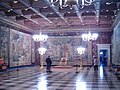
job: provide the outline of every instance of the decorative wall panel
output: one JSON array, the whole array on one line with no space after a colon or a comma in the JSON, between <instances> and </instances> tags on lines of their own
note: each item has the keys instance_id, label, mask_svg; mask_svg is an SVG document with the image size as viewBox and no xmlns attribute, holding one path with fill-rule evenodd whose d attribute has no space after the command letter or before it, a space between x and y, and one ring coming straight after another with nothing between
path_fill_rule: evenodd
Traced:
<instances>
[{"instance_id":1,"label":"decorative wall panel","mask_svg":"<svg viewBox=\"0 0 120 90\"><path fill-rule=\"evenodd\" d=\"M61 36L57 36L55 37L49 37L47 42L45 43L44 44L47 49L45 56L47 57L49 54L54 62L52 63L56 64L58 61L58 65L62 57L63 59L63 57L67 58L68 62L74 62L76 60L80 59L80 55L78 54L77 49L79 46L83 46L83 47L87 48L87 43L82 41L83 40L79 37L75 36L63 36L59 37ZM87 59L87 53L85 53L84 56L84 61L88 60Z\"/></svg>"},{"instance_id":2,"label":"decorative wall panel","mask_svg":"<svg viewBox=\"0 0 120 90\"><path fill-rule=\"evenodd\" d=\"M9 52L9 28L8 28L1 26L0 33L0 58L4 58L3 59L8 66L8 62L9 54L8 56Z\"/></svg>"},{"instance_id":3,"label":"decorative wall panel","mask_svg":"<svg viewBox=\"0 0 120 90\"><path fill-rule=\"evenodd\" d=\"M120 65L120 21L119 23L115 28L113 33L112 42L112 63L116 65Z\"/></svg>"},{"instance_id":4,"label":"decorative wall panel","mask_svg":"<svg viewBox=\"0 0 120 90\"><path fill-rule=\"evenodd\" d=\"M30 65L31 63L31 35L27 34L17 31L16 31L12 29L10 29L10 67L18 66L25 65Z\"/></svg>"},{"instance_id":5,"label":"decorative wall panel","mask_svg":"<svg viewBox=\"0 0 120 90\"><path fill-rule=\"evenodd\" d=\"M32 62L34 65L35 61L35 43L32 39Z\"/></svg>"}]
</instances>

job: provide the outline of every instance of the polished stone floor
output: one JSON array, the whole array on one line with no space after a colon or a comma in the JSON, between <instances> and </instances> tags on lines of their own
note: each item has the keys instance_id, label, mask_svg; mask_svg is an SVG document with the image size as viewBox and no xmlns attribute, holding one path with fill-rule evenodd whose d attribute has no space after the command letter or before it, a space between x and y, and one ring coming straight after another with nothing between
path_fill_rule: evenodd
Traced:
<instances>
[{"instance_id":1,"label":"polished stone floor","mask_svg":"<svg viewBox=\"0 0 120 90\"><path fill-rule=\"evenodd\" d=\"M52 73L47 73L46 74L45 69L40 69L40 68L36 66L34 67L22 68L18 71L14 70L12 70L5 72L0 73L0 90L120 90L120 75L116 75L112 72L111 72L106 68L99 67L99 69L98 71L94 71L93 67L92 67L87 70L87 68L84 68L77 73L75 67L69 68L52 68Z\"/></svg>"}]
</instances>

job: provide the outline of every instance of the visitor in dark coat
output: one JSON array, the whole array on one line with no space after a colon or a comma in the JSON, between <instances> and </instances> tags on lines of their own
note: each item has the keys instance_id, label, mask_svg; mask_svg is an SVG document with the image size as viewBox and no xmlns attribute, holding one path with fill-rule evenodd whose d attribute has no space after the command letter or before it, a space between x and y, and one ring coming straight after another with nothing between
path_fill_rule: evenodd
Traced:
<instances>
[{"instance_id":1,"label":"visitor in dark coat","mask_svg":"<svg viewBox=\"0 0 120 90\"><path fill-rule=\"evenodd\" d=\"M47 59L46 57L46 62L47 66L46 70L47 72L51 72L51 66L52 62L50 57L49 55Z\"/></svg>"}]
</instances>

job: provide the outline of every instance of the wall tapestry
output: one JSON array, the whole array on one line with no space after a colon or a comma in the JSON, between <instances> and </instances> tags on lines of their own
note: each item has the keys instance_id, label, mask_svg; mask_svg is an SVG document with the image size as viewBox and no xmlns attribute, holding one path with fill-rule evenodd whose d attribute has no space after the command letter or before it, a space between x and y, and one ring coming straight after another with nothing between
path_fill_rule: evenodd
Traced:
<instances>
[{"instance_id":1,"label":"wall tapestry","mask_svg":"<svg viewBox=\"0 0 120 90\"><path fill-rule=\"evenodd\" d=\"M25 65L30 65L31 63L31 38L32 40L31 35L27 34L17 31L16 31L12 29L10 29L10 67L18 66Z\"/></svg>"},{"instance_id":2,"label":"wall tapestry","mask_svg":"<svg viewBox=\"0 0 120 90\"><path fill-rule=\"evenodd\" d=\"M87 42L84 42L80 37L74 36L65 36L59 37L61 36L58 36L54 37L49 37L47 41L47 42L44 43L44 45L47 49L47 50L44 56L45 56L45 58L49 55L50 55L52 59L54 64L56 64L58 61L58 65L62 57L63 59L63 57L67 58L68 62L74 62L76 60L80 59L80 55L78 54L77 49L79 46L83 46L83 47L87 48ZM87 53L87 49L84 55L84 61L87 61L87 55L88 57Z\"/></svg>"},{"instance_id":3,"label":"wall tapestry","mask_svg":"<svg viewBox=\"0 0 120 90\"><path fill-rule=\"evenodd\" d=\"M32 39L32 62L34 65L35 61L35 43Z\"/></svg>"},{"instance_id":4,"label":"wall tapestry","mask_svg":"<svg viewBox=\"0 0 120 90\"><path fill-rule=\"evenodd\" d=\"M120 55L120 23L119 23L114 30L113 36L112 39L112 60L113 64L118 65L120 65L120 59L119 61Z\"/></svg>"},{"instance_id":5,"label":"wall tapestry","mask_svg":"<svg viewBox=\"0 0 120 90\"><path fill-rule=\"evenodd\" d=\"M8 60L9 54L8 56L9 47L8 49L9 45L9 28L8 28L1 26L0 33L0 43L1 41L0 46L0 58L4 58L3 59L8 66Z\"/></svg>"}]
</instances>

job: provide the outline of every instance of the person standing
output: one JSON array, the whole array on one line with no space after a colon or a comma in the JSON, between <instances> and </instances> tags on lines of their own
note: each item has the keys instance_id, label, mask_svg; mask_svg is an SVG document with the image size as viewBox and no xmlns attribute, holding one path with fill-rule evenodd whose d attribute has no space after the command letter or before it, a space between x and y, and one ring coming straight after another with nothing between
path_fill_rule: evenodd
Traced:
<instances>
[{"instance_id":1,"label":"person standing","mask_svg":"<svg viewBox=\"0 0 120 90\"><path fill-rule=\"evenodd\" d=\"M94 57L94 69L95 71L98 70L98 62L97 57Z\"/></svg>"},{"instance_id":2,"label":"person standing","mask_svg":"<svg viewBox=\"0 0 120 90\"><path fill-rule=\"evenodd\" d=\"M50 57L49 55L47 59L46 57L46 61L47 67L46 68L46 72L51 72L51 66L52 62Z\"/></svg>"},{"instance_id":3,"label":"person standing","mask_svg":"<svg viewBox=\"0 0 120 90\"><path fill-rule=\"evenodd\" d=\"M104 63L103 61L105 67L106 65L107 67L107 58L108 57L104 56Z\"/></svg>"}]
</instances>

